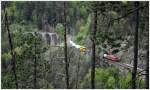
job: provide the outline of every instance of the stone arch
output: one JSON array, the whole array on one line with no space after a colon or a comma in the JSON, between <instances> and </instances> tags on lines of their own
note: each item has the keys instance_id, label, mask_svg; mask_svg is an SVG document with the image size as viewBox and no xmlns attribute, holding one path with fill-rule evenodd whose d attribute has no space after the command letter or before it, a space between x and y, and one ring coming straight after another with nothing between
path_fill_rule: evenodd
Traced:
<instances>
[{"instance_id":1,"label":"stone arch","mask_svg":"<svg viewBox=\"0 0 150 90\"><path fill-rule=\"evenodd\" d=\"M58 40L57 39L57 35L55 34L53 34L51 35L55 45L57 45Z\"/></svg>"},{"instance_id":2,"label":"stone arch","mask_svg":"<svg viewBox=\"0 0 150 90\"><path fill-rule=\"evenodd\" d=\"M46 40L47 44L51 45L51 36L48 34L46 34Z\"/></svg>"}]
</instances>

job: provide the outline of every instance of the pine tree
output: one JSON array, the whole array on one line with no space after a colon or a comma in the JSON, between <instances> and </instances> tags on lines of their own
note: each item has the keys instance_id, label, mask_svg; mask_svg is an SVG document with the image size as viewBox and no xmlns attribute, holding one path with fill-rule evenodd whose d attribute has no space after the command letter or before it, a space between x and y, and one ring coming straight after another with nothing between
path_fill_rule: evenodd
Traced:
<instances>
[{"instance_id":1,"label":"pine tree","mask_svg":"<svg viewBox=\"0 0 150 90\"><path fill-rule=\"evenodd\" d=\"M64 2L64 42L65 46L64 50L65 58L65 62L66 66L65 64L66 76L66 88L69 88L69 72L68 71L69 65L67 57L67 36L66 38L67 31L66 18L67 18L66 11L66 2Z\"/></svg>"},{"instance_id":2,"label":"pine tree","mask_svg":"<svg viewBox=\"0 0 150 90\"><path fill-rule=\"evenodd\" d=\"M96 43L95 45L96 41L95 43L96 39L96 35L97 27L97 2L95 2L94 5L94 28L92 34L93 34L92 37L92 64L91 77L91 85L92 89L95 89L95 58L96 60L95 56L96 57L95 53L95 49Z\"/></svg>"},{"instance_id":3,"label":"pine tree","mask_svg":"<svg viewBox=\"0 0 150 90\"><path fill-rule=\"evenodd\" d=\"M10 49L12 58L11 63L13 67L12 68L14 76L16 88L18 88L17 78L16 71L16 56L15 52L13 48L13 44L12 39L9 28L10 21L8 21L7 11L4 7L5 19L5 29L6 29L8 34L9 44L11 51Z\"/></svg>"},{"instance_id":4,"label":"pine tree","mask_svg":"<svg viewBox=\"0 0 150 90\"><path fill-rule=\"evenodd\" d=\"M138 57L138 35L139 21L139 10L137 10L136 13L135 18L136 22L135 33L134 48L134 60L133 65L132 78L132 88L135 89L136 87L136 77L137 71ZM139 2L135 2L135 8L138 8L139 6Z\"/></svg>"}]
</instances>

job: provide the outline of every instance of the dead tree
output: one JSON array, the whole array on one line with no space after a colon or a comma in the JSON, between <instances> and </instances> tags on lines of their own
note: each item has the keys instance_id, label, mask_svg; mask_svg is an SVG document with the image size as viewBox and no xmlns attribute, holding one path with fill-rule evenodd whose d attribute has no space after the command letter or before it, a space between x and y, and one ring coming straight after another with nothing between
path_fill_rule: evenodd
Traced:
<instances>
[{"instance_id":1,"label":"dead tree","mask_svg":"<svg viewBox=\"0 0 150 90\"><path fill-rule=\"evenodd\" d=\"M64 43L65 47L64 48L65 59L65 63L66 77L66 87L68 90L69 86L69 72L68 71L69 65L67 57L67 36L66 38L67 31L66 18L67 18L66 11L66 2L64 2Z\"/></svg>"},{"instance_id":2,"label":"dead tree","mask_svg":"<svg viewBox=\"0 0 150 90\"><path fill-rule=\"evenodd\" d=\"M134 60L133 64L132 77L132 88L135 89L136 87L136 77L137 71L138 57L138 35L139 21L139 10L137 10L136 13L135 18L136 22L135 31L135 35L134 40L135 38L134 43ZM135 2L135 8L138 8L139 6L139 2Z\"/></svg>"},{"instance_id":3,"label":"dead tree","mask_svg":"<svg viewBox=\"0 0 150 90\"><path fill-rule=\"evenodd\" d=\"M94 3L94 28L92 32L93 36L92 34L92 63L91 76L91 88L94 89L95 89L95 58L96 60L95 56L96 57L95 53L96 39L97 23L97 5L98 4Z\"/></svg>"},{"instance_id":4,"label":"dead tree","mask_svg":"<svg viewBox=\"0 0 150 90\"><path fill-rule=\"evenodd\" d=\"M16 71L16 56L15 52L13 48L13 44L12 39L9 28L10 21L9 23L8 20L7 12L4 7L5 19L5 29L6 29L8 33L9 45L11 50L11 54L12 58L11 63L13 67L12 68L14 76L16 88L18 88L17 78Z\"/></svg>"}]
</instances>

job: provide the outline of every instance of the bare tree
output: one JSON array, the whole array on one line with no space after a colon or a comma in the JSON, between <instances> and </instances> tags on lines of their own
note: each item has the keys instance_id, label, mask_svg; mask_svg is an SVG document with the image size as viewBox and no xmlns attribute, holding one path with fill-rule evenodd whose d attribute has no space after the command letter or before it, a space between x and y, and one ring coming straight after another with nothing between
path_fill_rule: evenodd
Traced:
<instances>
[{"instance_id":1,"label":"bare tree","mask_svg":"<svg viewBox=\"0 0 150 90\"><path fill-rule=\"evenodd\" d=\"M136 77L137 71L138 57L138 35L139 21L139 10L137 10L136 13L135 17L136 23L135 31L135 35L134 39L135 37L134 44L134 60L133 64L132 77L132 88L135 89L136 87ZM135 2L135 8L138 8L139 6L139 2Z\"/></svg>"},{"instance_id":2,"label":"bare tree","mask_svg":"<svg viewBox=\"0 0 150 90\"><path fill-rule=\"evenodd\" d=\"M66 2L64 2L64 46L65 44L64 50L65 58L65 62L66 66L65 64L66 76L66 87L69 88L69 72L68 71L69 65L67 57L67 37L66 36L67 30L66 17L67 19L66 10Z\"/></svg>"},{"instance_id":3,"label":"bare tree","mask_svg":"<svg viewBox=\"0 0 150 90\"><path fill-rule=\"evenodd\" d=\"M91 77L91 85L92 89L95 89L95 58L96 60L95 56L96 58L95 53L95 47L96 43L95 45L96 41L96 37L97 25L97 3L94 3L94 28L92 34L93 34L92 37L92 64Z\"/></svg>"}]
</instances>

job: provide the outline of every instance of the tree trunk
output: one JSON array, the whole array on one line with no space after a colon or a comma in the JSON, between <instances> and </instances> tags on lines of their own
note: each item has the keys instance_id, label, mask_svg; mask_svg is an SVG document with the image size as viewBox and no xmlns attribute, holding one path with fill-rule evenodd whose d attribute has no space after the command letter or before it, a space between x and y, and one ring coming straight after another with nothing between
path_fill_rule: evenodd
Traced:
<instances>
[{"instance_id":1,"label":"tree trunk","mask_svg":"<svg viewBox=\"0 0 150 90\"><path fill-rule=\"evenodd\" d=\"M34 89L36 89L36 75L37 77L36 73L37 75L36 68L37 61L36 58L36 49L37 49L36 45L36 41L35 40L34 47L35 51L33 52L35 52L34 59ZM36 31L35 34L36 36Z\"/></svg>"},{"instance_id":2,"label":"tree trunk","mask_svg":"<svg viewBox=\"0 0 150 90\"><path fill-rule=\"evenodd\" d=\"M53 1L53 8L54 12L53 16L54 14L53 19L54 19L53 22L53 26L55 29L56 23L56 18L57 20L56 14L57 12L56 1Z\"/></svg>"},{"instance_id":3,"label":"tree trunk","mask_svg":"<svg viewBox=\"0 0 150 90\"><path fill-rule=\"evenodd\" d=\"M66 18L66 2L64 2L64 43L65 45L64 50L65 58L65 62L66 66L65 64L66 76L66 87L68 90L69 86L69 72L68 71L69 65L67 57L67 39L66 35L67 31Z\"/></svg>"},{"instance_id":4,"label":"tree trunk","mask_svg":"<svg viewBox=\"0 0 150 90\"><path fill-rule=\"evenodd\" d=\"M79 76L80 66L80 54L78 57L77 65L76 76L77 74L76 83L76 87L74 88L78 89Z\"/></svg>"},{"instance_id":5,"label":"tree trunk","mask_svg":"<svg viewBox=\"0 0 150 90\"><path fill-rule=\"evenodd\" d=\"M14 50L13 52L13 45L11 36L9 28L9 24L7 14L7 12L4 8L5 16L5 29L6 29L8 33L9 45L11 50L11 54L12 58L11 63L13 67L12 68L14 76L16 88L18 88L17 78L16 71L16 55Z\"/></svg>"},{"instance_id":6,"label":"tree trunk","mask_svg":"<svg viewBox=\"0 0 150 90\"><path fill-rule=\"evenodd\" d=\"M138 57L138 33L139 19L139 10L137 10L136 13L135 18L136 22L135 33L134 48L134 60L133 65L132 78L132 88L135 89L136 87L136 77L137 71ZM135 2L135 8L138 8L139 6L139 2Z\"/></svg>"},{"instance_id":7,"label":"tree trunk","mask_svg":"<svg viewBox=\"0 0 150 90\"><path fill-rule=\"evenodd\" d=\"M92 64L91 77L91 85L92 89L95 89L95 58L96 60L95 56L96 58L95 53L95 48L96 38L97 24L97 6L95 2L94 9L94 28L92 34L93 34L92 37L93 35L92 40Z\"/></svg>"},{"instance_id":8,"label":"tree trunk","mask_svg":"<svg viewBox=\"0 0 150 90\"><path fill-rule=\"evenodd\" d=\"M147 54L146 67L146 76L145 85L146 87L144 88L149 89L149 45L147 45ZM149 40L148 39L148 41L149 41Z\"/></svg>"}]
</instances>

